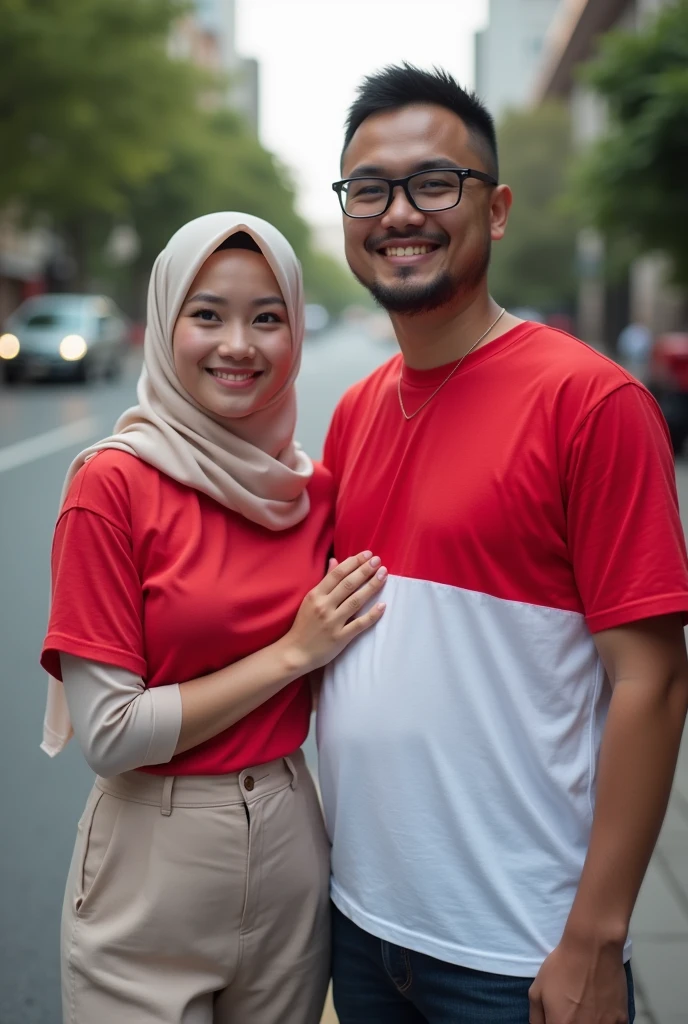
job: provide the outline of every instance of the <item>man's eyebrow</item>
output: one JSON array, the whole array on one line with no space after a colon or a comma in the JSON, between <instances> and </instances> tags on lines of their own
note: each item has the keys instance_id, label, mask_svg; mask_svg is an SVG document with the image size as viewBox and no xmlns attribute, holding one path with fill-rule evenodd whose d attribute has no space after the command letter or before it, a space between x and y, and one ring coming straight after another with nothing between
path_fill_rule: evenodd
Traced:
<instances>
[{"instance_id":1,"label":"man's eyebrow","mask_svg":"<svg viewBox=\"0 0 688 1024\"><path fill-rule=\"evenodd\" d=\"M411 174L436 168L441 169L457 169L458 165L453 161L447 158L439 157L416 162L407 173ZM361 165L353 170L348 176L352 178L364 176L385 177L384 169L376 165Z\"/></svg>"},{"instance_id":2,"label":"man's eyebrow","mask_svg":"<svg viewBox=\"0 0 688 1024\"><path fill-rule=\"evenodd\" d=\"M383 176L383 172L381 168L375 165L361 165L353 170L348 177L369 176Z\"/></svg>"},{"instance_id":3,"label":"man's eyebrow","mask_svg":"<svg viewBox=\"0 0 688 1024\"><path fill-rule=\"evenodd\" d=\"M199 301L208 303L209 304L224 306L228 305L227 300L220 296L211 293L199 292L185 301L188 303Z\"/></svg>"}]
</instances>

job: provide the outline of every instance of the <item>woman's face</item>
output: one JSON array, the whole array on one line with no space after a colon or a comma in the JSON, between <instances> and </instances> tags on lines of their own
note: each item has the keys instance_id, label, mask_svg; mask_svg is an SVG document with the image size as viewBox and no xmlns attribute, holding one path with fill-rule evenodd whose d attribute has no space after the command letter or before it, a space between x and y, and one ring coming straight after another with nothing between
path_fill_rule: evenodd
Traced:
<instances>
[{"instance_id":1,"label":"woman's face","mask_svg":"<svg viewBox=\"0 0 688 1024\"><path fill-rule=\"evenodd\" d=\"M173 333L173 354L176 371L181 384L195 401L215 417L231 419L243 417L264 407L287 380L292 363L292 340L285 303L275 277L263 255L249 250L229 249L213 253L204 263L192 284L181 308Z\"/></svg>"}]
</instances>

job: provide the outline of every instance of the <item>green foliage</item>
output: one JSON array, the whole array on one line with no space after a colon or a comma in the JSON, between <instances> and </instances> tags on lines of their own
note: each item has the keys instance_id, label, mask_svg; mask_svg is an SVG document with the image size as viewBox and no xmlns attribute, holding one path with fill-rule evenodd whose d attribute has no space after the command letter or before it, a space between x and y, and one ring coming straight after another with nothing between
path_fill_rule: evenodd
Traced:
<instances>
[{"instance_id":1,"label":"green foliage","mask_svg":"<svg viewBox=\"0 0 688 1024\"><path fill-rule=\"evenodd\" d=\"M217 112L197 112L193 128L170 139L166 166L129 195L131 218L142 239L141 263L148 266L176 229L190 219L217 210L237 210L260 216L274 224L288 237L301 256L309 245L308 228L294 211L294 193L286 174L233 112L224 110Z\"/></svg>"},{"instance_id":2,"label":"green foliage","mask_svg":"<svg viewBox=\"0 0 688 1024\"><path fill-rule=\"evenodd\" d=\"M147 276L155 256L178 227L195 216L220 209L250 212L271 221L288 237L307 268L307 285L312 299L337 312L355 289L342 267L312 253L309 228L295 210L294 189L288 175L234 112L212 106L224 83L170 54L169 38L176 21L185 12L184 0L2 0L0 43L0 205L17 204L27 217L44 216L67 238L78 265L76 285L97 278L99 286L110 288L133 313L141 314ZM136 262L128 268L110 268L103 257L103 246L114 223L132 223L142 245Z\"/></svg>"},{"instance_id":3,"label":"green foliage","mask_svg":"<svg viewBox=\"0 0 688 1024\"><path fill-rule=\"evenodd\" d=\"M576 172L574 188L581 210L585 210L591 222L610 234L630 254L662 249L672 257L677 279L688 284L688 192L685 186L685 169L688 164L688 0L678 0L659 15L643 33L613 32L603 40L598 57L585 68L584 78L608 103L609 131L583 158Z\"/></svg>"},{"instance_id":4,"label":"green foliage","mask_svg":"<svg viewBox=\"0 0 688 1024\"><path fill-rule=\"evenodd\" d=\"M295 193L288 174L232 111L198 112L192 131L174 140L169 152L167 165L143 186L132 191L130 199L131 219L142 240L142 248L134 270L139 282L143 281L155 257L178 227L190 219L217 210L235 210L259 216L275 225L290 241L303 264L307 298L324 305L335 315L348 305L361 300L361 289L338 260L313 250L308 227L295 211ZM138 305L143 303L139 292Z\"/></svg>"},{"instance_id":5,"label":"green foliage","mask_svg":"<svg viewBox=\"0 0 688 1024\"><path fill-rule=\"evenodd\" d=\"M3 0L0 36L0 176L0 204L17 199L28 209L44 209L60 220L80 215L85 210L118 212L125 208L125 188L142 182L166 163L168 138L193 120L196 95L202 83L198 70L167 56L167 41L172 24L183 8L176 0Z\"/></svg>"},{"instance_id":6,"label":"green foliage","mask_svg":"<svg viewBox=\"0 0 688 1024\"><path fill-rule=\"evenodd\" d=\"M512 187L514 199L505 237L493 247L490 275L491 290L498 301L508 307L529 306L545 312L567 310L572 306L576 290L575 257L576 224L573 217L562 202L568 165L572 148L569 115L564 107L548 103L536 109L508 113L497 129L500 152L500 180Z\"/></svg>"},{"instance_id":7,"label":"green foliage","mask_svg":"<svg viewBox=\"0 0 688 1024\"><path fill-rule=\"evenodd\" d=\"M303 261L306 296L308 301L317 302L325 306L331 314L338 315L348 306L353 305L373 308L374 303L368 291L359 284L345 265L329 254L310 250Z\"/></svg>"}]
</instances>

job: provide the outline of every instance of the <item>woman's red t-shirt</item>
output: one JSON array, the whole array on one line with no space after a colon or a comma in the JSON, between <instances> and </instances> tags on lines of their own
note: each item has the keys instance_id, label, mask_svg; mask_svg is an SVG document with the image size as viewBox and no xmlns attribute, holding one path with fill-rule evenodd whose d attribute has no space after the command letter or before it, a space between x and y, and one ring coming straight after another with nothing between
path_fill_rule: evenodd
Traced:
<instances>
[{"instance_id":1,"label":"woman's red t-shirt","mask_svg":"<svg viewBox=\"0 0 688 1024\"><path fill-rule=\"evenodd\" d=\"M52 555L52 610L40 663L50 674L61 679L60 652L125 668L141 676L149 687L178 683L214 672L273 643L289 630L304 595L323 577L332 535L333 492L330 474L318 464L308 488L312 507L305 521L283 532L268 531L197 491L175 481L136 457L116 450L106 450L93 457L76 475L56 527ZM142 769L159 774L220 774L233 772L292 753L306 739L310 717L310 690L305 680L291 683L228 730L161 765Z\"/></svg>"}]
</instances>

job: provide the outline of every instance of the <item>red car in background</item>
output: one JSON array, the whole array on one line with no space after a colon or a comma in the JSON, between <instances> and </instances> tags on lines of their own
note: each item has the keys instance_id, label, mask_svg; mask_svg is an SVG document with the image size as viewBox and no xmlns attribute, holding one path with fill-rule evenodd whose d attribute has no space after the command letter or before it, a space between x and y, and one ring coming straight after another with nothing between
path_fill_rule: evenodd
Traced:
<instances>
[{"instance_id":1,"label":"red car in background","mask_svg":"<svg viewBox=\"0 0 688 1024\"><path fill-rule=\"evenodd\" d=\"M688 332L670 332L657 336L652 349L647 377L647 386L657 400L667 421L675 453L681 452L688 437Z\"/></svg>"}]
</instances>

